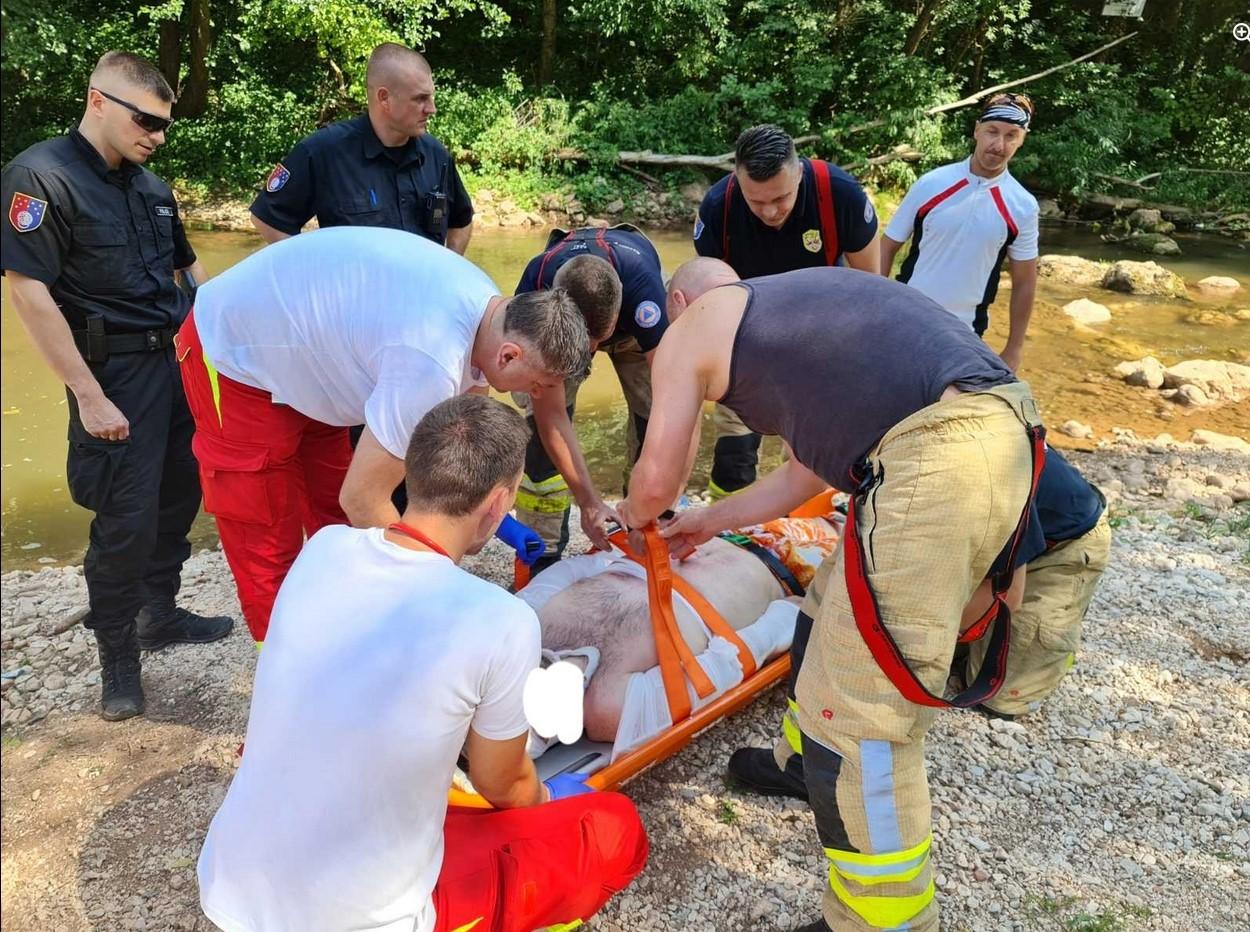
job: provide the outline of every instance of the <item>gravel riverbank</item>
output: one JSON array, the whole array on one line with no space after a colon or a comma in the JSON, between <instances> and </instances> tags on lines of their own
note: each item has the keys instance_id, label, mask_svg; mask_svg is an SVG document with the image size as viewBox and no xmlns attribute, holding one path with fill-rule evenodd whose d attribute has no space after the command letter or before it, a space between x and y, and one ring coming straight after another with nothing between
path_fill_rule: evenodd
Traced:
<instances>
[{"instance_id":1,"label":"gravel riverbank","mask_svg":"<svg viewBox=\"0 0 1250 932\"><path fill-rule=\"evenodd\" d=\"M1248 454L1127 438L1073 459L1111 498L1116 527L1113 557L1088 616L1082 657L1055 697L1033 718L1006 724L969 713L942 713L929 739L938 892L947 929L1225 930L1244 928L1250 909L1250 505L1250 459ZM6 930L209 929L198 913L194 866L203 833L230 780L244 731L255 652L241 623L224 643L178 647L144 658L147 716L117 725L97 718L98 681L93 642L76 620L86 595L79 567L5 573L0 618L3 652L3 925ZM652 861L638 881L586 927L594 932L751 932L790 928L815 916L825 867L810 814L798 803L753 798L726 785L723 766L733 747L770 743L785 701L776 689L626 788L641 808L652 841ZM201 612L238 612L221 552L197 553L186 567L183 602ZM503 583L511 570L504 549L494 545L470 562L473 570Z\"/></svg>"}]
</instances>

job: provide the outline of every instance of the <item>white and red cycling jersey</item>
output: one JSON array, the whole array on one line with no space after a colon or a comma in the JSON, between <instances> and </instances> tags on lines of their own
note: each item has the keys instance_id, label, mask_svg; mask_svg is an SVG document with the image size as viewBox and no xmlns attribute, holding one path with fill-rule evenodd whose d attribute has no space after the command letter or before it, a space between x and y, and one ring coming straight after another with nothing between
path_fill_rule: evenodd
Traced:
<instances>
[{"instance_id":1,"label":"white and red cycling jersey","mask_svg":"<svg viewBox=\"0 0 1250 932\"><path fill-rule=\"evenodd\" d=\"M970 171L970 158L929 171L912 185L886 229L885 236L900 243L913 240L897 279L917 288L982 334L988 325L987 309L996 295L999 273L1005 255L1016 261L1034 259L1038 256L1038 205L1036 199L1006 170L994 178L984 178Z\"/></svg>"}]
</instances>

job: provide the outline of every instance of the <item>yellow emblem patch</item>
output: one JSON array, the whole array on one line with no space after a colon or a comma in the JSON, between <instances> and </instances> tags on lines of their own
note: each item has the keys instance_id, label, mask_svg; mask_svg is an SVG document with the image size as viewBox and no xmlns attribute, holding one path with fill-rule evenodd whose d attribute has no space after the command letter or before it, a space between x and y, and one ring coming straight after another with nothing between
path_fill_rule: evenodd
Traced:
<instances>
[{"instance_id":1,"label":"yellow emblem patch","mask_svg":"<svg viewBox=\"0 0 1250 932\"><path fill-rule=\"evenodd\" d=\"M809 252L816 253L820 252L823 247L820 229L810 229L803 234L802 239L803 245Z\"/></svg>"}]
</instances>

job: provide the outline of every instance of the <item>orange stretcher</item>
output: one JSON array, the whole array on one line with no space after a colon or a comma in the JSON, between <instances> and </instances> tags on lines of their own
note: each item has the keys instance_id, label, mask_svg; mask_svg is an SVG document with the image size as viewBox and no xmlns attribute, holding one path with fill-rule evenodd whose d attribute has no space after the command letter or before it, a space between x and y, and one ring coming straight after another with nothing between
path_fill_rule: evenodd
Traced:
<instances>
[{"instance_id":1,"label":"orange stretcher","mask_svg":"<svg viewBox=\"0 0 1250 932\"><path fill-rule=\"evenodd\" d=\"M661 673L673 725L645 743L592 773L585 783L598 790L613 790L677 753L695 737L751 702L755 697L788 675L791 663L789 651L757 669L753 656L734 630L706 600L672 570L667 545L653 524L644 531L647 545L645 555L634 554L625 531L614 532L609 539L630 558L646 567L649 606ZM706 705L692 710L685 683L688 678L700 698L708 695L715 689L678 630L672 605L672 594L675 589L696 609L710 630L736 647L745 673L742 681ZM834 490L827 490L791 512L791 517L816 517L831 513ZM480 796L454 787L449 792L449 805L490 808L490 804ZM516 572L518 590L528 582L527 568L518 561Z\"/></svg>"}]
</instances>

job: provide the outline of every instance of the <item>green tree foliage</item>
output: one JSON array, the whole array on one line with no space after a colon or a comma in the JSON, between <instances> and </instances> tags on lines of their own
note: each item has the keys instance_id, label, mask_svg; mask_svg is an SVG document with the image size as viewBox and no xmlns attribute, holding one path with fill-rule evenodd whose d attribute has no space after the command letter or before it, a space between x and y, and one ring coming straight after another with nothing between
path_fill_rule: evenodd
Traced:
<instances>
[{"instance_id":1,"label":"green tree foliage","mask_svg":"<svg viewBox=\"0 0 1250 932\"><path fill-rule=\"evenodd\" d=\"M363 107L365 62L375 44L389 39L424 49L435 66L439 92L435 131L460 157L472 180L512 178L533 192L555 177L611 175L615 153L620 149L709 154L726 152L744 125L776 121L796 135L821 134L809 151L847 164L907 143L924 154L920 164L891 163L872 170L873 182L904 187L922 170L966 153L971 110L926 118L920 111L1065 62L1136 29L1141 34L1094 59L1027 86L1039 106L1034 131L1017 164L1030 184L1055 192L1105 191L1144 196L1114 180L1150 176L1151 199L1231 206L1250 203L1245 175L1207 174L1211 170L1244 171L1250 162L1250 139L1244 118L1250 98L1250 44L1232 39L1232 24L1247 15L1237 0L1148 0L1142 23L1101 16L1102 0L738 0L554 0L527 0L194 0L210 10L211 40L203 60L208 86L204 111L177 124L159 158L163 174L207 187L235 191L253 187L294 140L317 126L359 111ZM172 59L186 91L196 53L191 44L192 0L143 5L121 0L6 0L3 9L3 158L72 125L81 111L86 76L95 57L108 48L126 48L162 61ZM544 32L555 45L548 80L539 85ZM556 158L572 148L587 154L587 162ZM579 191L612 190L578 177Z\"/></svg>"}]
</instances>

